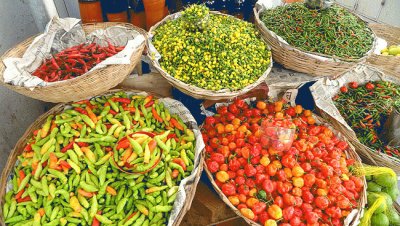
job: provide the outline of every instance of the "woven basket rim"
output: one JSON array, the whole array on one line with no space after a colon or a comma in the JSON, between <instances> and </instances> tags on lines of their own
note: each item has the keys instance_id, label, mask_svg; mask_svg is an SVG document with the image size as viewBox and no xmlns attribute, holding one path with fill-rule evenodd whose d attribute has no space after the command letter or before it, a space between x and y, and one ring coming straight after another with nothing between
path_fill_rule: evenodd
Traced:
<instances>
[{"instance_id":1,"label":"woven basket rim","mask_svg":"<svg viewBox=\"0 0 400 226\"><path fill-rule=\"evenodd\" d=\"M266 31L275 35L275 36L269 35L275 40L278 41L282 48L286 49L286 51L294 51L303 55L306 57L312 57L308 55L313 55L327 58L332 60L336 62L338 61L340 62L355 63L364 61L368 56L372 55L376 45L377 39L377 37L374 31L368 26L366 26L370 31L372 33L373 41L371 49L360 58L352 59L340 57L333 56L316 52L307 51L283 42L279 39L278 39L274 37L279 35L272 31L267 28L262 20L261 21L260 14L265 10L266 10L264 7L260 8L254 7L253 12L254 10L255 17L257 22L261 25L261 29L265 30ZM367 25L369 24L358 15L352 11L345 8L341 6L336 3L333 4L336 5L346 10L353 15L360 21ZM281 38L284 40L282 37Z\"/></svg>"},{"instance_id":2,"label":"woven basket rim","mask_svg":"<svg viewBox=\"0 0 400 226\"><path fill-rule=\"evenodd\" d=\"M40 86L28 87L16 85L9 84L4 82L3 74L6 67L0 67L0 83L6 86L17 87L22 88L33 89L39 89L45 87L50 88L56 86L62 86L72 81L78 81L89 77L95 76L98 69L90 72L85 73L84 75L80 76L74 78L56 82L49 83L45 86ZM133 25L129 23L117 22L102 22L98 23L86 23L81 25L83 29L93 26L97 26L104 23L107 27L116 26L122 26L128 29L132 29L145 37L145 40L147 40L147 32L140 28ZM29 40L29 46L35 38L43 34L44 33L42 33L35 35L28 38L15 45L6 51L0 58L0 65L3 64L3 60L9 57L10 54L17 48L21 46ZM136 50L142 50L142 46L148 46L146 41L140 45ZM106 65L103 69L108 68L115 65ZM87 35L86 30L84 35Z\"/></svg>"},{"instance_id":3,"label":"woven basket rim","mask_svg":"<svg viewBox=\"0 0 400 226\"><path fill-rule=\"evenodd\" d=\"M204 169L213 187L224 202L239 216L249 224L253 226L262 226L258 223L243 216L239 210L235 206L231 204L227 197L223 194L221 190L216 184L214 178L212 174L208 169L205 159L205 152L204 155ZM319 124L322 124L331 128L334 133L338 136L341 136L341 139L346 141L349 145L349 150L346 150L345 152L347 156L350 156L356 160L356 164L362 165L362 162L354 147L349 141L341 132L337 130L323 118L315 114L312 114ZM367 197L366 196L366 187L367 183L364 175L362 178L364 186L363 188L362 195L360 195L360 199L358 203L357 213L352 220L349 225L355 226L355 222L360 219L363 213L363 210L366 204Z\"/></svg>"},{"instance_id":4,"label":"woven basket rim","mask_svg":"<svg viewBox=\"0 0 400 226\"><path fill-rule=\"evenodd\" d=\"M2 170L0 179L1 183L0 192L0 206L3 206L4 202L4 198L6 193L6 183L9 176L13 171L18 155L21 154L26 143L32 135L32 132L36 129L41 128L41 127L49 115L62 112L66 108L64 107L70 106L73 101L65 103L60 103L56 105L41 115L25 130L24 134L20 137L15 145L11 150L7 158L7 162ZM197 187L201 174L203 170L204 163L204 159L202 153L204 153L204 149L202 149L200 155L200 159L198 165L198 171L193 175L195 178L192 184L188 184L184 187L186 194L186 199L173 225L178 226L183 219L185 215L189 210L193 201ZM93 97L86 98L84 99L89 100L99 96L104 96L111 95L118 92L137 93L145 92L148 95L152 95L158 99L165 98L169 98L152 92L126 88L121 88L117 89L112 89L100 94ZM0 224L5 226L3 214L3 210L4 209L0 208ZM179 102L179 100L174 100Z\"/></svg>"},{"instance_id":5,"label":"woven basket rim","mask_svg":"<svg viewBox=\"0 0 400 226\"><path fill-rule=\"evenodd\" d=\"M166 71L160 67L158 61L153 58L150 51L148 51L148 56L150 59L152 64L160 73L167 81L174 85L177 89L188 92L192 96L209 98L214 99L219 98L231 98L245 93L256 87L258 85L265 81L272 69L273 65L272 53L270 45L265 41L261 34L259 38L264 42L268 49L271 53L270 59L270 63L266 71L253 83L239 90L232 91L230 90L222 91L224 90L215 91L209 90L185 83L177 79L172 76ZM170 20L174 20L181 12L178 12L167 16L149 29L149 38L148 40L149 44L153 44L151 39L154 32L157 28L165 23ZM221 13L217 11L210 11L211 14L230 17L241 21L241 20L233 16Z\"/></svg>"}]
</instances>

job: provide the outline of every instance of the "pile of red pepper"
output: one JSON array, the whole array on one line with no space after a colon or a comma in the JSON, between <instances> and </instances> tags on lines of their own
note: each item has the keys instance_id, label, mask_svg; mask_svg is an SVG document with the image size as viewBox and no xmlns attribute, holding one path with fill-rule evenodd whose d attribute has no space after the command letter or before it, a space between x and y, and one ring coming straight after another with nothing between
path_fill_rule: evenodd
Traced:
<instances>
[{"instance_id":1,"label":"pile of red pepper","mask_svg":"<svg viewBox=\"0 0 400 226\"><path fill-rule=\"evenodd\" d=\"M83 75L95 66L107 58L112 56L124 49L124 46L115 46L108 42L108 46L102 47L96 43L86 44L82 44L68 48L54 55L49 59L45 60L40 67L35 70L32 74L38 77L47 82L52 82L65 80L77 77Z\"/></svg>"},{"instance_id":2,"label":"pile of red pepper","mask_svg":"<svg viewBox=\"0 0 400 226\"><path fill-rule=\"evenodd\" d=\"M254 108L239 99L228 106L223 106L217 109L217 114L211 117L207 117L202 129L202 133L205 144L207 169L214 175L215 182L222 192L244 217L264 225L277 225L286 226L309 225L340 226L353 209L357 208L360 195L363 189L363 181L358 177L353 176L350 169L354 163L354 159L348 158L344 152L349 148L348 143L338 138L331 129L323 125L318 125L309 110L304 110L299 104L295 107L289 107L281 101L273 103L258 102ZM268 136L263 135L263 126L272 126L296 129L293 143L288 150L280 151L268 142Z\"/></svg>"}]
</instances>

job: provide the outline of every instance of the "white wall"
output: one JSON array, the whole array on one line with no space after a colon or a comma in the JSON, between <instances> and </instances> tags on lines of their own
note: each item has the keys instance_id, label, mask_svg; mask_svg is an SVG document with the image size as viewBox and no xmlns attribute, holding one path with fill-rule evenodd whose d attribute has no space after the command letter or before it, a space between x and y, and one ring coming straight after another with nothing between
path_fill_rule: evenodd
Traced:
<instances>
[{"instance_id":1,"label":"white wall","mask_svg":"<svg viewBox=\"0 0 400 226\"><path fill-rule=\"evenodd\" d=\"M9 90L1 85L0 87L0 170L3 168L9 153L16 143L19 138L34 120L45 111L48 104L28 98ZM30 36L38 33L39 31L32 15L29 3L39 0L1 0L0 15L0 54L2 54L11 47Z\"/></svg>"}]
</instances>

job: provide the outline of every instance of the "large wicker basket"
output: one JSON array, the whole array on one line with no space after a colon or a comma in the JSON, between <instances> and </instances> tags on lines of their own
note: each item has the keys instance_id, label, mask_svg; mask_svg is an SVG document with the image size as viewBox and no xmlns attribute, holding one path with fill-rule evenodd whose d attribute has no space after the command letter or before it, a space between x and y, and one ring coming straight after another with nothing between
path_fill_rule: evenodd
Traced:
<instances>
[{"instance_id":1,"label":"large wicker basket","mask_svg":"<svg viewBox=\"0 0 400 226\"><path fill-rule=\"evenodd\" d=\"M363 162L373 165L388 167L392 169L398 174L400 174L400 159L378 152L361 143L358 139L355 133L345 121L341 122L337 119L343 119L332 100L333 96L338 93L340 87L349 82L355 81L363 85L363 82L356 80L354 73L359 74L358 80L364 80L364 83L368 73L376 74L380 78L384 80L388 80L393 82L400 81L400 77L390 76L386 75L377 69L369 66L360 65L341 76L337 80L329 81L320 80L311 87L310 88L317 109L322 117L331 123L334 127L336 129L346 136L355 147ZM323 92L323 97L318 95Z\"/></svg>"},{"instance_id":2,"label":"large wicker basket","mask_svg":"<svg viewBox=\"0 0 400 226\"><path fill-rule=\"evenodd\" d=\"M48 102L55 102L53 103L74 101L100 94L116 86L124 80L141 60L142 53L147 43L144 43L139 47L137 51L132 54L129 65L112 65L90 72L83 76L51 84L44 86L36 87L32 90L30 88L8 84L4 82L3 74L5 69L5 66L3 62L4 59L10 57L22 57L26 50L30 45L35 37L31 37L6 52L0 59L0 83L4 86L23 95L36 99ZM89 33L98 29L104 29L113 26L123 26L131 30L134 30L147 37L147 33L143 30L128 23L116 23L109 22L105 23L83 24L83 28L86 33Z\"/></svg>"},{"instance_id":3,"label":"large wicker basket","mask_svg":"<svg viewBox=\"0 0 400 226\"><path fill-rule=\"evenodd\" d=\"M47 112L43 114L33 123L29 127L18 141L13 149L10 154L5 165L1 175L0 198L0 225L4 225L3 206L5 201L4 199L6 191L7 178L10 176L13 171L18 156L21 154L32 135L33 131L41 128L46 121L47 117L50 115L59 113L63 111L65 107L70 105L70 103L62 103L57 105L52 108ZM185 187L186 199L180 211L177 215L175 222L172 224L175 226L179 225L183 218L190 208L196 191L197 185L200 179L201 174L203 170L203 160L202 155L198 164L198 169L195 175L194 174L195 179L192 183L188 183ZM116 92L124 91L130 93L139 93L144 91L114 89L100 95L108 95L112 94ZM158 98L156 94L150 93L147 94L152 95Z\"/></svg>"},{"instance_id":4,"label":"large wicker basket","mask_svg":"<svg viewBox=\"0 0 400 226\"><path fill-rule=\"evenodd\" d=\"M243 88L243 89L236 91L214 91L201 88L183 82L175 78L168 73L160 66L159 62L152 57L152 53L149 48L148 54L151 60L152 64L169 83L184 93L197 99L219 100L230 99L246 93L265 81L272 68L272 56L270 59L270 64L267 70L261 75L257 81L250 85ZM176 13L166 17L155 25L150 28L149 34L150 38L148 43L151 43L151 37L154 32L157 28L165 23L170 20L172 20L177 17L178 13ZM232 18L232 16L212 11L211 14L215 14L227 16ZM269 49L271 48L267 45Z\"/></svg>"},{"instance_id":5,"label":"large wicker basket","mask_svg":"<svg viewBox=\"0 0 400 226\"><path fill-rule=\"evenodd\" d=\"M268 29L261 20L260 16L265 9L257 6L253 9L255 18L255 23L260 32L270 45L272 49L273 57L274 61L282 65L286 68L312 75L313 76L322 76L335 77L343 73L359 63L366 61L367 56L371 54L373 50L371 50L362 58L355 60L345 59L313 52L308 52L289 45L278 39L276 34ZM331 60L323 60L314 56L329 58ZM375 44L376 38L374 34L374 46Z\"/></svg>"},{"instance_id":6,"label":"large wicker basket","mask_svg":"<svg viewBox=\"0 0 400 226\"><path fill-rule=\"evenodd\" d=\"M376 67L382 70L386 73L396 75L396 74L400 75L400 56L386 56L374 54L367 58L367 63ZM369 27L374 31L377 36L386 40L389 46L394 45L400 45L400 28L384 24L370 24Z\"/></svg>"},{"instance_id":7,"label":"large wicker basket","mask_svg":"<svg viewBox=\"0 0 400 226\"><path fill-rule=\"evenodd\" d=\"M212 185L218 194L221 198L237 215L241 217L249 224L253 226L259 226L261 225L243 216L239 210L235 207L223 193L216 183L212 174L208 169L205 160L204 163L204 169ZM367 203L366 190L366 182L365 177L363 177L364 187L363 191L360 195L360 200L357 208L358 212L352 218L347 226L354 226L358 225L359 221L363 214L363 209ZM353 158L356 162L356 164L360 166L362 165L360 157L357 154L354 147L349 143L349 149L345 152L347 157ZM347 139L339 133L333 130L332 128L323 118L313 115L316 120L318 124L323 124L328 127L332 129L336 135L337 135L343 140L347 141Z\"/></svg>"}]
</instances>

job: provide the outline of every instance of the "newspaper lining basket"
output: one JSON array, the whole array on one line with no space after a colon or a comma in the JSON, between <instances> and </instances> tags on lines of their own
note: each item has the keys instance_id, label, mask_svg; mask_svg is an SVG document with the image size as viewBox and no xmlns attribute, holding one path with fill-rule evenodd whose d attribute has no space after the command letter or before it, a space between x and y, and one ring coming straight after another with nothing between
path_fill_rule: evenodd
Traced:
<instances>
[{"instance_id":1,"label":"newspaper lining basket","mask_svg":"<svg viewBox=\"0 0 400 226\"><path fill-rule=\"evenodd\" d=\"M27 39L6 52L0 59L0 83L9 89L29 97L47 102L51 102L55 103L64 102L75 101L100 94L116 86L124 80L141 60L142 53L147 43L144 43L132 54L129 65L107 65L109 66L84 74L86 75L51 84L44 86L39 86L31 90L31 88L20 86L15 86L4 82L3 74L5 69L3 59L10 57L22 57L26 50L30 45L36 36ZM104 29L113 26L122 26L138 32L147 38L147 33L143 30L128 23L121 23L108 22L104 23L83 24L82 26L86 34L99 29Z\"/></svg>"}]
</instances>

